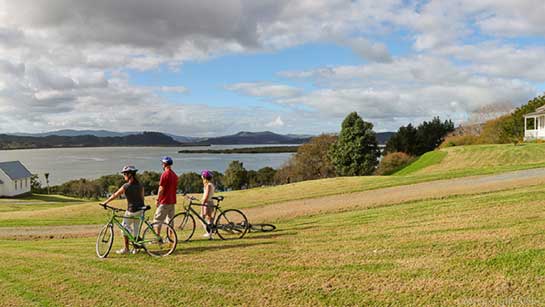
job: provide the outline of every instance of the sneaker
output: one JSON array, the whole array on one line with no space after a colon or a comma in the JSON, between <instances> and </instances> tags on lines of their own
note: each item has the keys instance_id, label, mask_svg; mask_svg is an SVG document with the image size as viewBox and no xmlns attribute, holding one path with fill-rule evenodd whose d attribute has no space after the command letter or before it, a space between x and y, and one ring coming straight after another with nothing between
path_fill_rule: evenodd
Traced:
<instances>
[{"instance_id":1,"label":"sneaker","mask_svg":"<svg viewBox=\"0 0 545 307\"><path fill-rule=\"evenodd\" d=\"M208 238L212 237L210 236L212 235L208 232L207 231L204 235L203 233L203 237Z\"/></svg>"},{"instance_id":2,"label":"sneaker","mask_svg":"<svg viewBox=\"0 0 545 307\"><path fill-rule=\"evenodd\" d=\"M135 249L137 248L133 249L129 252L132 254L137 254L139 251L139 249Z\"/></svg>"},{"instance_id":3,"label":"sneaker","mask_svg":"<svg viewBox=\"0 0 545 307\"><path fill-rule=\"evenodd\" d=\"M121 249L116 251L116 254L128 254L129 252L130 251L124 248Z\"/></svg>"}]
</instances>

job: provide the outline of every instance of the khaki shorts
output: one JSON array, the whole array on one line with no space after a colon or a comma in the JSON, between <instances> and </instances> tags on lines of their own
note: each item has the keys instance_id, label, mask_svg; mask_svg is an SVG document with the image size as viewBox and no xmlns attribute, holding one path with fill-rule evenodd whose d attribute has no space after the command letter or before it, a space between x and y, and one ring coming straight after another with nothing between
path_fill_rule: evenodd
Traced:
<instances>
[{"instance_id":1,"label":"khaki shorts","mask_svg":"<svg viewBox=\"0 0 545 307\"><path fill-rule=\"evenodd\" d=\"M170 221L174 216L175 212L175 205L173 204L162 204L157 207L154 217L154 222L162 222L169 223Z\"/></svg>"},{"instance_id":2,"label":"khaki shorts","mask_svg":"<svg viewBox=\"0 0 545 307\"><path fill-rule=\"evenodd\" d=\"M127 210L124 215L123 221L122 224L135 238L139 230L140 225L140 221L139 217L143 214L144 214L144 211L142 210L134 212L131 212Z\"/></svg>"}]
</instances>

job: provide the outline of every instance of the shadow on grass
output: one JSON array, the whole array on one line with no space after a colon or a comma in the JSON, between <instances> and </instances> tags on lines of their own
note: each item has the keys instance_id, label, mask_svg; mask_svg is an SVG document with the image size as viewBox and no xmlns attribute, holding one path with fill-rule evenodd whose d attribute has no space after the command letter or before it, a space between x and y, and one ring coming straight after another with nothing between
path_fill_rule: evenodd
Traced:
<instances>
[{"instance_id":1,"label":"shadow on grass","mask_svg":"<svg viewBox=\"0 0 545 307\"><path fill-rule=\"evenodd\" d=\"M225 241L217 241L222 244L220 245L201 246L195 247L185 247L191 244L191 242L187 242L182 244L179 244L173 254L191 254L203 252L208 251L220 250L224 250L236 248L243 248L262 245L267 245L274 244L274 242L245 243L229 244L224 244ZM214 244L216 242L210 242Z\"/></svg>"}]
</instances>

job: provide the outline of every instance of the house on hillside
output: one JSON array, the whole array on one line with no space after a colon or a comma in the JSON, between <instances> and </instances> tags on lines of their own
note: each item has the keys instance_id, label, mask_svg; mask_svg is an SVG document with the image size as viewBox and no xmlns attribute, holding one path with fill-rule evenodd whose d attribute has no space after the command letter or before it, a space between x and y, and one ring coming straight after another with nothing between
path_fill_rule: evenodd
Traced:
<instances>
[{"instance_id":1,"label":"house on hillside","mask_svg":"<svg viewBox=\"0 0 545 307\"><path fill-rule=\"evenodd\" d=\"M28 169L19 161L11 161L7 162L0 162L0 197L12 197L30 193L31 187L31 177L32 175Z\"/></svg>"},{"instance_id":2,"label":"house on hillside","mask_svg":"<svg viewBox=\"0 0 545 307\"><path fill-rule=\"evenodd\" d=\"M536 109L536 111L528 114L524 115L524 141L530 140L545 139L545 105Z\"/></svg>"}]
</instances>

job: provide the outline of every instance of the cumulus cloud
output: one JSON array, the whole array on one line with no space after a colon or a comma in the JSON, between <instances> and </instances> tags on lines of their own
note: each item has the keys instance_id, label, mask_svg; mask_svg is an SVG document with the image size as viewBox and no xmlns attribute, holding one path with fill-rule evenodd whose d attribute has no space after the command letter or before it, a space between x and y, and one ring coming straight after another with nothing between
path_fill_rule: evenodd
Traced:
<instances>
[{"instance_id":1,"label":"cumulus cloud","mask_svg":"<svg viewBox=\"0 0 545 307\"><path fill-rule=\"evenodd\" d=\"M79 1L59 0L0 0L0 131L39 131L57 128L99 128L119 130L158 130L181 134L212 134L235 130L261 129L268 127L319 132L338 126L344 115L355 110L375 121L380 129L397 129L396 125L441 114L460 120L466 113L487 104L505 100L518 105L537 93L534 83L545 83L545 48L507 43L502 39L518 36L541 36L545 33L544 4L537 0L504 1L484 0L428 1L424 2L395 0L373 1L318 0L314 1L268 0L222 0L202 2L185 0L116 0ZM263 109L234 106L212 107L205 101L200 104L165 100L159 92L189 93L191 89L184 86L137 86L130 83L126 71L132 69L144 72L163 67L177 71L187 61L200 61L233 53L273 52L302 44L326 42L348 47L367 61L365 65L324 66L313 69L278 72L273 81L235 83L223 87L238 94L261 98ZM407 54L392 50L385 43L396 30L401 32L412 48ZM312 83L304 90L279 79L285 78ZM268 108L269 102L291 106Z\"/></svg>"},{"instance_id":2,"label":"cumulus cloud","mask_svg":"<svg viewBox=\"0 0 545 307\"><path fill-rule=\"evenodd\" d=\"M270 97L275 98L286 97L290 97L299 95L301 91L295 87L283 85L264 83L239 83L226 86L225 89L232 91L238 92L246 95L258 97Z\"/></svg>"}]
</instances>

